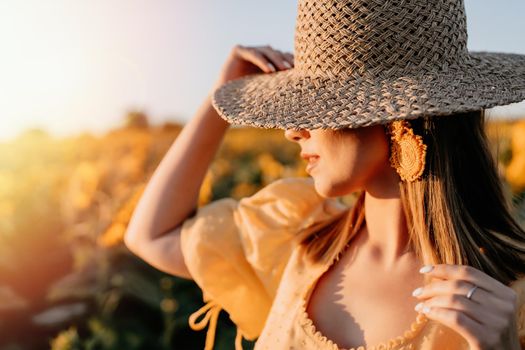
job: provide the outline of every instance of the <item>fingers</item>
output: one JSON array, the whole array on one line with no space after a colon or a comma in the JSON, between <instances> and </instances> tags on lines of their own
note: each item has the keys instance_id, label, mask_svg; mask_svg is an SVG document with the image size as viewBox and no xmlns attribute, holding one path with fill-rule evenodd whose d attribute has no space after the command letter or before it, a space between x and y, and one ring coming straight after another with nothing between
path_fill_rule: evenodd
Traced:
<instances>
[{"instance_id":1,"label":"fingers","mask_svg":"<svg viewBox=\"0 0 525 350\"><path fill-rule=\"evenodd\" d=\"M245 47L237 44L234 48L236 54L237 54L244 59L254 64L260 68L260 69L266 73L270 73L275 71L275 68L268 60L263 54L256 49L252 47Z\"/></svg>"},{"instance_id":2,"label":"fingers","mask_svg":"<svg viewBox=\"0 0 525 350\"><path fill-rule=\"evenodd\" d=\"M451 309L462 312L474 320L481 324L495 324L502 321L502 317L497 313L495 313L491 310L482 307L480 308L478 303L473 302L462 295L456 294L447 294L445 295L438 295L421 302L416 306L415 310L427 314L439 308Z\"/></svg>"},{"instance_id":3,"label":"fingers","mask_svg":"<svg viewBox=\"0 0 525 350\"><path fill-rule=\"evenodd\" d=\"M444 280L442 281L435 281L421 288L418 293L412 295L420 299L426 299L441 295L461 295L466 300L470 300L465 297L473 286L473 283L462 280ZM487 303L496 307L496 308L504 310L508 308L509 303L508 299L505 298L490 292L483 288L478 287L471 297L470 301L479 305Z\"/></svg>"},{"instance_id":4,"label":"fingers","mask_svg":"<svg viewBox=\"0 0 525 350\"><path fill-rule=\"evenodd\" d=\"M473 344L477 342L476 334L481 334L485 331L482 324L463 313L456 310L436 307L437 308L430 308L430 311L426 313L426 317L443 324L452 329L466 339L469 344Z\"/></svg>"},{"instance_id":5,"label":"fingers","mask_svg":"<svg viewBox=\"0 0 525 350\"><path fill-rule=\"evenodd\" d=\"M281 51L274 49L270 46L263 46L265 47L260 47L260 49L267 58L280 70L285 70L291 68L292 66L291 64Z\"/></svg>"},{"instance_id":6,"label":"fingers","mask_svg":"<svg viewBox=\"0 0 525 350\"><path fill-rule=\"evenodd\" d=\"M474 349L497 349L510 348L501 343L508 331L514 330L516 307L516 292L482 271L468 265L438 264L431 266L425 266L420 272L441 280L432 282L415 290L412 295L422 300L416 307L416 311L422 312L429 318L444 324L453 329L464 337ZM474 291L470 299L466 297L470 290ZM480 344L498 344L494 346L477 346ZM474 285L479 287L472 290Z\"/></svg>"},{"instance_id":7,"label":"fingers","mask_svg":"<svg viewBox=\"0 0 525 350\"><path fill-rule=\"evenodd\" d=\"M425 272L428 276L446 279L450 279L467 281L474 285L477 285L491 293L494 293L503 297L511 297L508 292L509 289L505 285L489 276L481 271L471 266L467 265L437 264L432 266L432 270Z\"/></svg>"},{"instance_id":8,"label":"fingers","mask_svg":"<svg viewBox=\"0 0 525 350\"><path fill-rule=\"evenodd\" d=\"M455 294L462 295L466 296L469 291L473 286L472 283L460 280L444 280L440 281L435 281L425 286L419 288L419 293L412 294L420 299L428 298L436 295L443 294ZM477 288L471 298L472 301L477 302L481 299L490 298L496 299L489 293L481 288Z\"/></svg>"},{"instance_id":9,"label":"fingers","mask_svg":"<svg viewBox=\"0 0 525 350\"><path fill-rule=\"evenodd\" d=\"M286 52L285 51L284 56L291 65L293 68L294 64L294 55L292 53Z\"/></svg>"},{"instance_id":10,"label":"fingers","mask_svg":"<svg viewBox=\"0 0 525 350\"><path fill-rule=\"evenodd\" d=\"M267 73L275 72L278 70L285 70L293 67L293 55L289 53L283 53L268 46L258 47L246 47L241 45L237 45L233 48L235 53L244 59L251 62L257 66L263 71Z\"/></svg>"}]
</instances>

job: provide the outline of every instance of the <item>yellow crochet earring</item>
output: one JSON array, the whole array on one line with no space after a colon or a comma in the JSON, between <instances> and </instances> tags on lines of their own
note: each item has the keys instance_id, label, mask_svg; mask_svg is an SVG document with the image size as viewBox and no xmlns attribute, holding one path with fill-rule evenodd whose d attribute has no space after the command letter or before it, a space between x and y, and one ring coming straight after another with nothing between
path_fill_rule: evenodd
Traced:
<instances>
[{"instance_id":1,"label":"yellow crochet earring","mask_svg":"<svg viewBox=\"0 0 525 350\"><path fill-rule=\"evenodd\" d=\"M391 122L388 126L388 132L390 136L390 163L400 176L402 180L411 182L419 179L424 171L427 146L423 142L421 135L415 135L412 128L407 120L398 120Z\"/></svg>"}]
</instances>

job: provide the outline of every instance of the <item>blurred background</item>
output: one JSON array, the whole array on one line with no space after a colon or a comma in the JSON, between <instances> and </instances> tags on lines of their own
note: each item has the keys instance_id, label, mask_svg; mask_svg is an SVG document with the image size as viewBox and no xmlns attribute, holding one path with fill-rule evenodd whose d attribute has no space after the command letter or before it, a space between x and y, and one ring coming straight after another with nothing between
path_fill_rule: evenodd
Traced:
<instances>
[{"instance_id":1,"label":"blurred background","mask_svg":"<svg viewBox=\"0 0 525 350\"><path fill-rule=\"evenodd\" d=\"M203 305L201 291L193 282L165 274L146 264L128 251L122 240L128 221L145 185L164 154L210 90L232 45L270 45L281 50L293 52L293 36L297 1L270 0L262 2L234 0L210 1L152 0L0 0L0 350L51 349L200 349L204 347L205 331L192 331L188 325L188 316ZM307 176L297 147L284 139L283 131L233 127L229 130L201 188L199 206L224 197L243 198L280 177ZM525 224L525 102L490 109L487 131L517 218ZM525 21L525 2L518 0L499 2L484 0L466 0L470 50L507 52L525 54ZM233 349L235 330L225 311L220 313L214 349ZM253 347L252 342L244 341L245 349Z\"/></svg>"}]
</instances>

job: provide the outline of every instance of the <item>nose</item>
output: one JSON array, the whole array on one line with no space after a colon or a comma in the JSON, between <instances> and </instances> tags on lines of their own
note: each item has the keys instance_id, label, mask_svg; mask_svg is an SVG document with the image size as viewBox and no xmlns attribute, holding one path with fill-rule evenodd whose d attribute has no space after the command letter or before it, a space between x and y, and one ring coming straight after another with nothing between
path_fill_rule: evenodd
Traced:
<instances>
[{"instance_id":1,"label":"nose","mask_svg":"<svg viewBox=\"0 0 525 350\"><path fill-rule=\"evenodd\" d=\"M309 136L309 131L305 129L293 130L295 129L286 129L284 134L285 136L288 140L293 142L293 141L297 142L302 138L308 138Z\"/></svg>"}]
</instances>

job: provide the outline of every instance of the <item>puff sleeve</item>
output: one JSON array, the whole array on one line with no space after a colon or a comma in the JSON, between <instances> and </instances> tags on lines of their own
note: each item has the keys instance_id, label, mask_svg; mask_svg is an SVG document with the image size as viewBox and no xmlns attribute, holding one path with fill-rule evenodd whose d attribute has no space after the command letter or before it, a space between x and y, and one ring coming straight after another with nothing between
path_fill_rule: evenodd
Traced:
<instances>
[{"instance_id":1,"label":"puff sleeve","mask_svg":"<svg viewBox=\"0 0 525 350\"><path fill-rule=\"evenodd\" d=\"M269 312L283 272L294 246L294 235L303 229L337 214L347 208L335 198L323 198L315 190L312 178L293 177L280 179L268 185L250 197L245 197L238 201L232 198L225 198L217 200L199 208L194 216L183 222L181 234L181 244L184 260L190 273L203 292L203 299L207 304L190 316L189 323L192 329L198 330L203 328L210 322L206 339L206 349L212 349L218 313L223 309L228 312L230 319L237 325L236 349L241 349L242 336L252 341L259 336ZM206 315L199 324L194 321L205 311Z\"/></svg>"}]
</instances>

